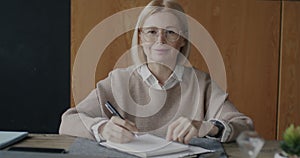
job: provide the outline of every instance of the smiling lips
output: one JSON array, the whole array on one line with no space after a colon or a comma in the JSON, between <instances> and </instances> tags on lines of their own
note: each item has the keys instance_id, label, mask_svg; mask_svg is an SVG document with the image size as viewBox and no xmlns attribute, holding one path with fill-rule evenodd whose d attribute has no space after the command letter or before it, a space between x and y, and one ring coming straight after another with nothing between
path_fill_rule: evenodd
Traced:
<instances>
[{"instance_id":1,"label":"smiling lips","mask_svg":"<svg viewBox=\"0 0 300 158\"><path fill-rule=\"evenodd\" d=\"M152 50L156 53L154 54L161 55L168 54L169 50L170 49L162 48L164 49L160 48L159 49L157 48L153 49Z\"/></svg>"},{"instance_id":2,"label":"smiling lips","mask_svg":"<svg viewBox=\"0 0 300 158\"><path fill-rule=\"evenodd\" d=\"M154 49L152 50L163 52L170 50L168 49Z\"/></svg>"},{"instance_id":3,"label":"smiling lips","mask_svg":"<svg viewBox=\"0 0 300 158\"><path fill-rule=\"evenodd\" d=\"M157 48L152 48L152 50L159 52L166 52L170 50L169 48L163 47L155 47Z\"/></svg>"}]
</instances>

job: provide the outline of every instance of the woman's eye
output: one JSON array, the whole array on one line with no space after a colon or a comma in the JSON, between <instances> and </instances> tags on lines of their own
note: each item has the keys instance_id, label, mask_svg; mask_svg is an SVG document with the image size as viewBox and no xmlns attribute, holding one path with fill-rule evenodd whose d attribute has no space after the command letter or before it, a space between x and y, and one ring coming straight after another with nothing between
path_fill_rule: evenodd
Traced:
<instances>
[{"instance_id":1,"label":"woman's eye","mask_svg":"<svg viewBox=\"0 0 300 158\"><path fill-rule=\"evenodd\" d=\"M155 30L149 30L148 29L147 34L156 34L158 32Z\"/></svg>"},{"instance_id":2,"label":"woman's eye","mask_svg":"<svg viewBox=\"0 0 300 158\"><path fill-rule=\"evenodd\" d=\"M177 33L171 30L166 30L166 33L172 35L172 34L176 34Z\"/></svg>"}]
</instances>

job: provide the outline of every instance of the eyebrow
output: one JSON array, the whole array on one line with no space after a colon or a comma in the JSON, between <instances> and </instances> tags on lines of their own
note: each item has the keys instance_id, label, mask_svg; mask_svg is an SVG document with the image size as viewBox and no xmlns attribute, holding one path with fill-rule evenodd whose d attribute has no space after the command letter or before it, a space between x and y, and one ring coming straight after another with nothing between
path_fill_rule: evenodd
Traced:
<instances>
[{"instance_id":1,"label":"eyebrow","mask_svg":"<svg viewBox=\"0 0 300 158\"><path fill-rule=\"evenodd\" d=\"M179 31L181 31L181 29L173 26L168 26L164 28L153 26L149 26L145 27L141 27L141 28L152 29L166 29L164 30L168 29L172 29L173 28Z\"/></svg>"}]
</instances>

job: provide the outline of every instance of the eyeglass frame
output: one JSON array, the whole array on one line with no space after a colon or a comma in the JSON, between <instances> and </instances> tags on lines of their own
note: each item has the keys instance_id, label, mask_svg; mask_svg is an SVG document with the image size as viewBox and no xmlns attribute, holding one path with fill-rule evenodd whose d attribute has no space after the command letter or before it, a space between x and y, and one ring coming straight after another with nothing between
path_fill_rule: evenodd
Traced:
<instances>
[{"instance_id":1,"label":"eyeglass frame","mask_svg":"<svg viewBox=\"0 0 300 158\"><path fill-rule=\"evenodd\" d=\"M149 40L145 39L148 38L148 39L152 37L147 37L147 32L146 34L144 31L144 29L148 28L151 29L151 28L159 30L165 30L161 33L163 33L163 35L167 42L172 43L173 43L177 42L180 38L183 32L183 31L180 30L177 32L173 30L171 30L167 28L150 27L149 27L143 27L145 28L140 28L138 29L139 33L140 33L146 37L146 38L143 39L146 40L148 42L154 42L158 40L159 34L159 33L156 34L154 40ZM170 41L167 37L167 33L165 32L170 31L171 31L178 35L177 39L173 41ZM173 28L177 29L176 27L170 27L168 28Z\"/></svg>"}]
</instances>

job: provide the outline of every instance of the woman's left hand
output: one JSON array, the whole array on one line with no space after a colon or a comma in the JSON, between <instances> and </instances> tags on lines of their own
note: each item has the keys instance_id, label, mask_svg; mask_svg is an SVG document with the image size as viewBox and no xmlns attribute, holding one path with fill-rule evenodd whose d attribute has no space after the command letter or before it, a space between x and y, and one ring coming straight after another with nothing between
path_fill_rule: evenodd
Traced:
<instances>
[{"instance_id":1,"label":"woman's left hand","mask_svg":"<svg viewBox=\"0 0 300 158\"><path fill-rule=\"evenodd\" d=\"M188 120L190 119L183 117L181 117L179 118L168 126L168 129L166 139L169 141L179 141L177 142L188 144L192 137L197 136L198 134L198 130L202 123L202 121L196 121Z\"/></svg>"}]
</instances>

